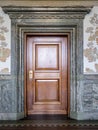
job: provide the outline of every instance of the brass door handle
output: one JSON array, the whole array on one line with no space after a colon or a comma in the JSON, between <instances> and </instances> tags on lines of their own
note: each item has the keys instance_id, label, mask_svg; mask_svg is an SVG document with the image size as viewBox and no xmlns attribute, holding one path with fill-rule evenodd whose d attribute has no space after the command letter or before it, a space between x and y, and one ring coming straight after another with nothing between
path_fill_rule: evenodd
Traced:
<instances>
[{"instance_id":1,"label":"brass door handle","mask_svg":"<svg viewBox=\"0 0 98 130\"><path fill-rule=\"evenodd\" d=\"M31 70L29 70L29 79L33 79L33 71Z\"/></svg>"}]
</instances>

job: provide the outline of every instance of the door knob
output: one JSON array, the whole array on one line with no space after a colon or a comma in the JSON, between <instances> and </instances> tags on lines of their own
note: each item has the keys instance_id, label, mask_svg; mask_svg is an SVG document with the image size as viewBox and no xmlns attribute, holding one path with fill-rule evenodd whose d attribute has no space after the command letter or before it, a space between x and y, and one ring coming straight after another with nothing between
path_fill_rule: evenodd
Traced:
<instances>
[{"instance_id":1,"label":"door knob","mask_svg":"<svg viewBox=\"0 0 98 130\"><path fill-rule=\"evenodd\" d=\"M29 79L32 79L33 77L33 71L31 70L29 70Z\"/></svg>"}]
</instances>

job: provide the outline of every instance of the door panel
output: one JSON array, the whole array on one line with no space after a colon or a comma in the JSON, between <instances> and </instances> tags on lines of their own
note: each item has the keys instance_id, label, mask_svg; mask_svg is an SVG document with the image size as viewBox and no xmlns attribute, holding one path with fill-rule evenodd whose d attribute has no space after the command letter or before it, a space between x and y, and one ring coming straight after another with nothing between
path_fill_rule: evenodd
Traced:
<instances>
[{"instance_id":1,"label":"door panel","mask_svg":"<svg viewBox=\"0 0 98 130\"><path fill-rule=\"evenodd\" d=\"M59 81L57 80L36 80L35 87L35 93L36 91L35 96L35 102L42 102L44 105L44 101L46 104L46 102L49 103L50 101L50 103L55 101L59 101Z\"/></svg>"},{"instance_id":2,"label":"door panel","mask_svg":"<svg viewBox=\"0 0 98 130\"><path fill-rule=\"evenodd\" d=\"M46 37L47 36L38 37L28 36L27 39L27 111L28 115L31 114L67 114L67 37L52 37L54 36Z\"/></svg>"},{"instance_id":3,"label":"door panel","mask_svg":"<svg viewBox=\"0 0 98 130\"><path fill-rule=\"evenodd\" d=\"M41 44L37 45L39 44L35 45L35 58L36 56L35 65L35 69L38 70L52 70L50 69L55 70L59 69L59 56L58 58L59 52L58 51L59 47L57 43L57 45L53 44L50 45L44 44L39 45Z\"/></svg>"}]
</instances>

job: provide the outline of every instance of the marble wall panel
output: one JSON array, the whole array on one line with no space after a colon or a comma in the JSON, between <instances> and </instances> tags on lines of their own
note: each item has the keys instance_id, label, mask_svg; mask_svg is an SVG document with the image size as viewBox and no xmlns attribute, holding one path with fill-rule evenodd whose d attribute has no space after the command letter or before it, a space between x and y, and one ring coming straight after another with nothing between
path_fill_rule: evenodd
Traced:
<instances>
[{"instance_id":1,"label":"marble wall panel","mask_svg":"<svg viewBox=\"0 0 98 130\"><path fill-rule=\"evenodd\" d=\"M1 81L0 79L0 113L9 113L17 111L16 110L16 99L17 99L15 95L17 94L15 94L14 81L8 80Z\"/></svg>"},{"instance_id":2,"label":"marble wall panel","mask_svg":"<svg viewBox=\"0 0 98 130\"><path fill-rule=\"evenodd\" d=\"M84 87L82 94L82 99L83 111L86 112L90 112L88 111L93 112L97 111L98 113L98 84L93 84L95 83L92 84L86 83L85 82L83 87Z\"/></svg>"}]
</instances>

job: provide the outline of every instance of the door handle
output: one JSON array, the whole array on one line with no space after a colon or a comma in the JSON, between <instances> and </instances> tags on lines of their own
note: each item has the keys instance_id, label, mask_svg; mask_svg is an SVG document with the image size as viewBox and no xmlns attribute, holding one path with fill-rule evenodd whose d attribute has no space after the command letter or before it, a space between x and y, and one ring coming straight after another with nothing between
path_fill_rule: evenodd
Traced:
<instances>
[{"instance_id":1,"label":"door handle","mask_svg":"<svg viewBox=\"0 0 98 130\"><path fill-rule=\"evenodd\" d=\"M31 70L29 70L29 79L33 79L33 71Z\"/></svg>"}]
</instances>

